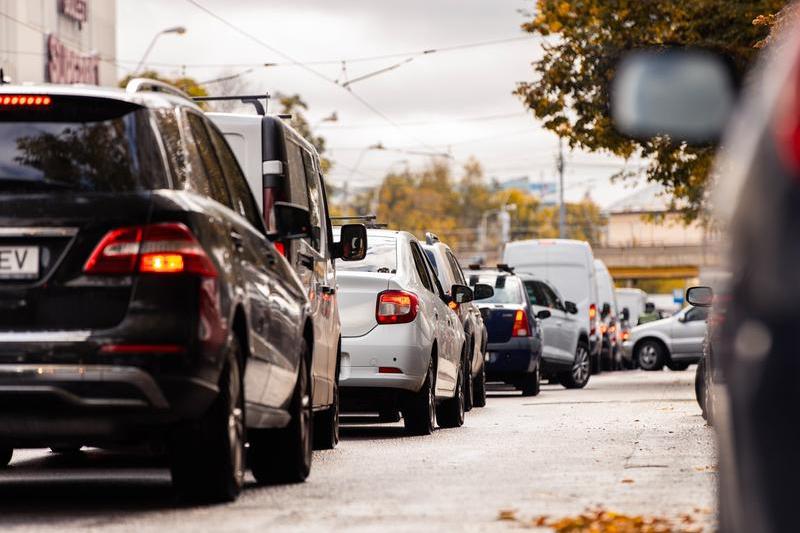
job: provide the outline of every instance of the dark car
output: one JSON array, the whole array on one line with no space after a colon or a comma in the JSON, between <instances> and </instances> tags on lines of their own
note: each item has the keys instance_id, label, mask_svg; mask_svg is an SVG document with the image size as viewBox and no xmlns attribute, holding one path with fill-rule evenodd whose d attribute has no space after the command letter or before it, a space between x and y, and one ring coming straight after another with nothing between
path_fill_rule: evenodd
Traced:
<instances>
[{"instance_id":1,"label":"dark car","mask_svg":"<svg viewBox=\"0 0 800 533\"><path fill-rule=\"evenodd\" d=\"M278 242L279 251L284 254L297 273L309 297L314 333L314 344L312 348L312 369L315 448L334 449L339 439L339 378L341 366L341 325L337 293L336 258L344 261L361 259L366 251L366 227L361 224L347 224L341 227L341 240L350 246L347 254L341 253L341 243L334 240L321 162L317 149L280 117L266 114L263 106L256 100L234 96L199 98L195 100L242 100L256 105L257 114L207 113L229 142L244 172L267 227L274 230L277 222L275 207L281 201L294 203L308 209L311 217L312 233L307 237L284 243Z\"/></svg>"},{"instance_id":2,"label":"dark car","mask_svg":"<svg viewBox=\"0 0 800 533\"><path fill-rule=\"evenodd\" d=\"M482 284L491 286L494 291L493 295L477 302L488 333L485 368L487 381L500 381L509 384L522 391L523 396L536 396L540 390L542 339L541 328L537 318L532 315L527 292L520 278L514 274L512 269L502 265L496 269L476 270L472 267L465 272L471 287L477 287Z\"/></svg>"},{"instance_id":3,"label":"dark car","mask_svg":"<svg viewBox=\"0 0 800 533\"><path fill-rule=\"evenodd\" d=\"M279 206L278 231L268 235L240 168L220 132L188 97L165 84L134 79L125 91L56 86L0 86L0 422L0 448L3 465L10 461L13 448L50 447L56 451L91 446L111 448L142 443L162 443L169 452L173 484L186 498L215 501L234 500L243 485L246 440L253 474L259 482L305 480L311 466L310 348L315 340L308 299L291 265L276 250L271 240L307 237L311 232L308 211L289 204Z\"/></svg>"}]
</instances>

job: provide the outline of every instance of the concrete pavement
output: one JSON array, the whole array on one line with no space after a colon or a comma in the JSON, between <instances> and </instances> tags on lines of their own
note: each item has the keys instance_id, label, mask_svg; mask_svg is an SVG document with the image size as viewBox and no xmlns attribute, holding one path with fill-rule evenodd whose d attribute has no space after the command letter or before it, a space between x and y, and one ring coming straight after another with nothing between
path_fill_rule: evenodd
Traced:
<instances>
[{"instance_id":1,"label":"concrete pavement","mask_svg":"<svg viewBox=\"0 0 800 533\"><path fill-rule=\"evenodd\" d=\"M77 457L61 457L38 450L17 452L10 468L0 474L0 527L5 531L82 531L98 529L123 532L280 531L512 531L520 525L496 520L500 510L511 509L522 519L544 514L554 517L577 514L588 506L601 505L624 513L674 516L698 508L713 509L716 474L712 430L706 427L693 397L693 368L684 372L622 372L593 376L586 390L569 390L546 384L537 398L522 398L516 391L492 391L487 407L469 412L464 428L439 430L429 437L406 437L401 424L376 424L367 418L346 419L338 449L315 453L312 475L304 485L247 488L238 501L229 505L177 508L170 489L168 472L148 458L126 457L92 450ZM706 510L701 516L709 525L714 517Z\"/></svg>"}]
</instances>

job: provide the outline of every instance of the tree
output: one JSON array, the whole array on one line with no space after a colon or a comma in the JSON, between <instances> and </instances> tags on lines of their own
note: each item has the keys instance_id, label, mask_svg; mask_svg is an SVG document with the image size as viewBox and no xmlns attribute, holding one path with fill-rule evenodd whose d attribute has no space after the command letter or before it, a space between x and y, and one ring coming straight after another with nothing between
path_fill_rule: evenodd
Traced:
<instances>
[{"instance_id":1,"label":"tree","mask_svg":"<svg viewBox=\"0 0 800 533\"><path fill-rule=\"evenodd\" d=\"M726 0L693 0L689 2L670 0L536 0L536 12L521 26L525 31L545 38L543 56L532 64L537 80L518 84L515 92L547 128L566 139L571 147L606 152L627 158L637 153L651 162L646 172L648 181L661 183L673 197L675 205L683 210L687 221L697 217L703 205L714 148L675 145L663 137L644 142L634 141L615 132L608 114L609 87L614 75L616 63L625 51L641 47L672 45L704 47L729 56L742 74L758 52L753 46L769 32L765 27L752 24L755 18L766 13L774 13L786 5L784 0L752 0L747 2Z\"/></svg>"}]
</instances>

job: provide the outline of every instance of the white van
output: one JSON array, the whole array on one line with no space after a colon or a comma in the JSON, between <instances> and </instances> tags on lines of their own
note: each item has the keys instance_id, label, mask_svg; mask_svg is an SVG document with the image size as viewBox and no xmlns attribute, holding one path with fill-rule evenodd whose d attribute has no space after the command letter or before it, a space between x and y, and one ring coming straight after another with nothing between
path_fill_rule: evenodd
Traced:
<instances>
[{"instance_id":1,"label":"white van","mask_svg":"<svg viewBox=\"0 0 800 533\"><path fill-rule=\"evenodd\" d=\"M622 363L620 350L621 342L620 311L616 297L614 281L605 263L596 258L594 262L595 268L599 302L599 311L601 322L600 332L602 337L601 360L604 370L615 370L620 369Z\"/></svg>"},{"instance_id":2,"label":"white van","mask_svg":"<svg viewBox=\"0 0 800 533\"><path fill-rule=\"evenodd\" d=\"M601 348L599 302L593 253L590 245L584 241L559 239L540 239L510 242L506 244L502 261L515 269L519 273L527 273L550 282L555 286L567 301L574 302L578 309L578 314L588 335L593 372L600 371L600 352Z\"/></svg>"},{"instance_id":3,"label":"white van","mask_svg":"<svg viewBox=\"0 0 800 533\"><path fill-rule=\"evenodd\" d=\"M617 301L621 312L627 308L628 310L628 317L627 321L631 328L637 325L640 315L644 312L648 297L646 292L637 288L616 288Z\"/></svg>"}]
</instances>

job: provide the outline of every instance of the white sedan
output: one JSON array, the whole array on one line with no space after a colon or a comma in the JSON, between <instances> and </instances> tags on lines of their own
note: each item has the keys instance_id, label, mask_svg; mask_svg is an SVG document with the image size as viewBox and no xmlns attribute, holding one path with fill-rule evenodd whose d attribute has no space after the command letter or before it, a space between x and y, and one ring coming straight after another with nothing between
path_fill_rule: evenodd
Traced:
<instances>
[{"instance_id":1,"label":"white sedan","mask_svg":"<svg viewBox=\"0 0 800 533\"><path fill-rule=\"evenodd\" d=\"M691 364L699 362L703 352L703 344L707 327L708 308L689 306L670 317L636 326L630 332L628 339L623 342L622 353L625 360L646 370L661 370L665 365L672 370L685 370Z\"/></svg>"},{"instance_id":2,"label":"white sedan","mask_svg":"<svg viewBox=\"0 0 800 533\"><path fill-rule=\"evenodd\" d=\"M464 331L457 316L448 305L450 298L444 293L417 239L408 232L368 229L368 253L363 261L337 263L338 301L342 324L342 356L339 383L343 411L378 412L385 421L396 421L402 413L406 430L413 435L431 434L436 422L442 427L457 427L463 425L465 402L465 371L468 363ZM465 286L457 285L451 288L452 298L463 304L472 299L472 290Z\"/></svg>"}]
</instances>

